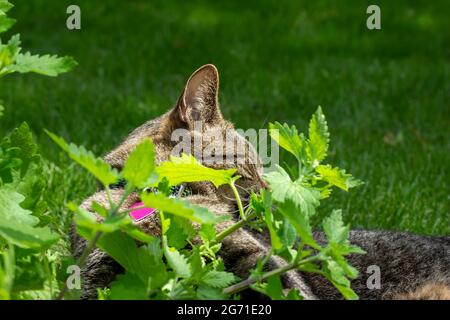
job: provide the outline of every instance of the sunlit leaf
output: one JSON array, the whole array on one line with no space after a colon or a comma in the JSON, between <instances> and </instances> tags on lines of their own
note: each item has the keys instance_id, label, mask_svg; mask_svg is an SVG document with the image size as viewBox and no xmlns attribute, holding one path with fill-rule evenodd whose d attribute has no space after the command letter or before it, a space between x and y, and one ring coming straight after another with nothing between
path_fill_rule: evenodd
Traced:
<instances>
[{"instance_id":1,"label":"sunlit leaf","mask_svg":"<svg viewBox=\"0 0 450 320\"><path fill-rule=\"evenodd\" d=\"M236 170L237 169L218 170L206 167L201 164L191 155L182 154L181 157L170 156L170 161L162 163L156 170L160 178L164 177L168 179L171 185L177 185L184 182L185 183L203 181L208 181L212 183L217 187L231 182Z\"/></svg>"}]
</instances>

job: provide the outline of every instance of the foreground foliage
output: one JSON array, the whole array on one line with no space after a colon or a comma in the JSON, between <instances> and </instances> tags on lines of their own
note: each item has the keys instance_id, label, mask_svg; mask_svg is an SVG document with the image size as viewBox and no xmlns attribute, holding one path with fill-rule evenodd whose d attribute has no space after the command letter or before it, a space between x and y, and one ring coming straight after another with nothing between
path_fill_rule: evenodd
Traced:
<instances>
[{"instance_id":1,"label":"foreground foliage","mask_svg":"<svg viewBox=\"0 0 450 320\"><path fill-rule=\"evenodd\" d=\"M61 237L49 227L52 219L43 196L47 186L46 167L38 152L38 147L33 141L31 132L27 124L24 123L0 140L0 299L31 298L52 298L54 281L57 277L57 266L62 261L58 256L58 250L49 250ZM33 72L50 76L54 76L69 71L77 64L72 58L46 55L42 56L32 55L28 52L21 53L20 35L13 36L4 44L0 37L0 77L16 72L21 73ZM6 0L0 0L0 34L10 29L16 21L5 14L14 6ZM4 108L0 102L0 118L3 114Z\"/></svg>"},{"instance_id":2,"label":"foreground foliage","mask_svg":"<svg viewBox=\"0 0 450 320\"><path fill-rule=\"evenodd\" d=\"M109 289L99 288L101 299L229 299L243 290L250 288L276 299L300 299L300 293L294 290L285 296L282 291L280 275L292 269L320 274L332 282L346 299L358 298L350 286L350 280L357 276L357 270L347 263L345 256L352 253L364 253L361 249L350 244L348 240L349 228L343 224L341 212L335 209L322 223L328 241L327 245L320 245L314 240L310 220L322 200L330 196L333 186L346 190L361 184L345 171L321 163L326 157L330 135L320 107L310 121L308 138L298 133L296 128L276 123L270 125L270 135L283 147L298 159L297 177L292 178L282 166L264 176L272 190L252 195L248 208L244 210L238 191L234 192L241 219L218 235L213 226L231 217L215 215L204 208L193 205L183 199L171 197L170 187L188 182L211 181L216 187L227 185L236 190L235 183L239 178L235 169L217 170L205 167L192 156L184 154L179 157L173 157L156 168L152 142L146 139L132 152L120 173L82 147L67 144L63 139L51 133L50 137L73 159L97 178L109 194L109 185L122 180L127 181L122 198L117 202L111 200L107 208L95 202L92 207L104 219L100 223L95 215L73 204L69 207L74 211L78 233L90 242L77 264L82 268L89 252L97 246L106 252L124 267L126 272L115 280ZM226 270L218 253L223 239L246 225L268 228L271 238L271 248L267 256L260 261L248 279L240 279ZM134 226L127 210L121 209L124 202L132 192L138 192L145 205L156 209L161 221L162 235L161 239L144 234ZM287 266L267 272L263 271L265 263L275 254L287 262ZM196 229L192 226L193 221L201 225ZM67 288L63 288L60 298L64 296ZM147 187L152 187L153 192L149 193ZM136 240L143 245L137 245Z\"/></svg>"}]
</instances>

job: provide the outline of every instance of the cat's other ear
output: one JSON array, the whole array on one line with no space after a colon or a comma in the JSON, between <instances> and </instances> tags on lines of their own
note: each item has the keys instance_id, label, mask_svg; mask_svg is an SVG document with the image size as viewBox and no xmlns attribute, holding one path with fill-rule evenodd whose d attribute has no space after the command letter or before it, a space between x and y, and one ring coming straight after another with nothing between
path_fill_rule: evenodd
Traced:
<instances>
[{"instance_id":1,"label":"cat's other ear","mask_svg":"<svg viewBox=\"0 0 450 320\"><path fill-rule=\"evenodd\" d=\"M194 122L199 121L212 124L222 120L222 116L220 112L218 101L219 81L219 76L217 68L211 64L207 64L195 71L189 78L177 105L175 111L179 119L190 128L193 128Z\"/></svg>"}]
</instances>

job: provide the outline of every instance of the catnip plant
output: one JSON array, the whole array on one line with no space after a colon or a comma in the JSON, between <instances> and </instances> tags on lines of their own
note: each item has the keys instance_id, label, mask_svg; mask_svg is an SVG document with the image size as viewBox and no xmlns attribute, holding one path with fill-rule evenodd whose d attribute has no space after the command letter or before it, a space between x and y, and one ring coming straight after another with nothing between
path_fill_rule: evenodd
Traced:
<instances>
[{"instance_id":1,"label":"catnip plant","mask_svg":"<svg viewBox=\"0 0 450 320\"><path fill-rule=\"evenodd\" d=\"M359 273L344 258L349 254L363 254L363 250L348 243L349 227L343 224L341 210L335 210L321 222L328 241L325 245L319 245L314 239L310 220L323 200L330 196L332 188L336 187L346 191L362 183L343 170L323 163L327 155L329 134L326 120L319 106L309 124L308 138L294 127L273 122L269 127L271 138L296 158L298 176L292 178L282 166L264 176L270 188L251 195L250 204L245 210L234 183L239 179L235 169L219 170L205 167L191 155L173 156L167 161L155 166L153 143L146 139L130 154L121 173L83 147L67 143L61 138L48 131L49 136L75 161L86 169L100 181L108 195L109 203L108 207L93 202L92 207L101 220L97 219L95 214L72 203L68 207L73 211L78 233L90 242L78 261L78 267L83 267L90 252L97 247L109 254L126 270L113 281L109 289L99 288L99 298L104 299L220 299L237 298L240 292L246 289L252 289L275 299L301 299L301 294L295 290L283 294L280 276L291 270L317 273L328 279L346 299L357 299L355 292L351 289L350 282ZM222 240L240 228L252 225L262 225L270 232L271 246L268 254L260 260L247 279L240 279L226 269L219 253ZM191 204L185 200L171 197L170 187L184 183L210 181L216 188L227 184L233 191L239 212L239 220L220 233L216 233L214 226L232 217L215 215L204 208ZM144 233L134 225L129 214L131 209L123 209L122 205L133 192L139 193L145 207L155 208L161 222L161 239ZM128 182L121 198L117 203L112 200L109 187L121 180ZM273 256L277 256L287 261L285 266L264 272L265 263ZM58 297L63 299L68 287L64 287ZM194 229L193 222L201 227ZM200 238L199 242L193 241L196 236ZM150 186L154 192L148 192Z\"/></svg>"}]
</instances>

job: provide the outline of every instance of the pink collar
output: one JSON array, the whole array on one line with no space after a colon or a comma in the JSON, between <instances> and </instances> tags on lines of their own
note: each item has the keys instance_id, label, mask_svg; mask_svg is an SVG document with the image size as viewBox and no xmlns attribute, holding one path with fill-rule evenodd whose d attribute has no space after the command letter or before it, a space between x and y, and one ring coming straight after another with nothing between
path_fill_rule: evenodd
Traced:
<instances>
[{"instance_id":1,"label":"pink collar","mask_svg":"<svg viewBox=\"0 0 450 320\"><path fill-rule=\"evenodd\" d=\"M156 212L156 210L157 209L144 207L146 205L142 202L137 202L130 207L131 208L138 208L140 209L132 210L130 213L130 215L135 222L142 220L148 216L149 216Z\"/></svg>"}]
</instances>

